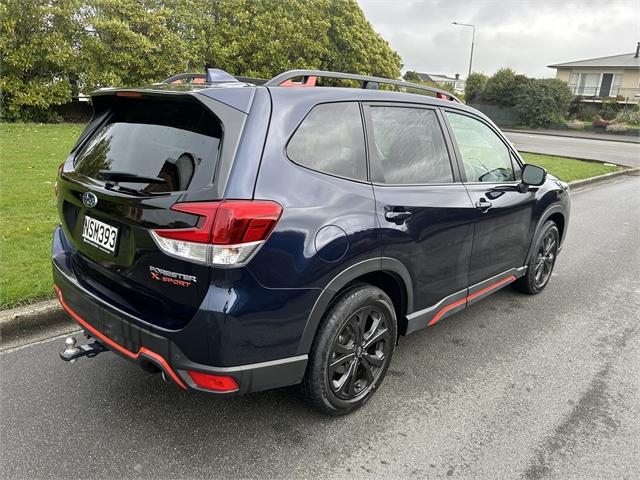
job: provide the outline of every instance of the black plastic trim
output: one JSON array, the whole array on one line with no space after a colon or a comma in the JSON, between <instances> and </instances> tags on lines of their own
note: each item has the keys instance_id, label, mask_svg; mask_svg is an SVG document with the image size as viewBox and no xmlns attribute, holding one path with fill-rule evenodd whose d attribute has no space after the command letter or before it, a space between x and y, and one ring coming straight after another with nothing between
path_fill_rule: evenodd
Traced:
<instances>
[{"instance_id":1,"label":"black plastic trim","mask_svg":"<svg viewBox=\"0 0 640 480\"><path fill-rule=\"evenodd\" d=\"M526 273L526 267L524 267L513 268L448 296L444 298L434 305L413 313L407 316L407 327L405 335L412 333L427 327L431 321L440 313L440 311L448 306L466 299L467 300L441 314L438 321L448 317L464 309L468 306L488 296L512 282L507 282L469 300L468 297L488 286L500 281L501 279L513 276L517 279Z\"/></svg>"},{"instance_id":2,"label":"black plastic trim","mask_svg":"<svg viewBox=\"0 0 640 480\"><path fill-rule=\"evenodd\" d=\"M531 256L533 253L534 243L540 230L544 224L549 218L552 215L556 213L560 213L565 220L565 224L563 233L560 239L560 244L558 248L558 252L560 252L563 244L564 239L566 238L567 222L567 216L564 207L559 203L554 203L546 209L540 217L535 229L534 233L531 238L531 242L526 256L525 265L529 263Z\"/></svg>"},{"instance_id":3,"label":"black plastic trim","mask_svg":"<svg viewBox=\"0 0 640 480\"><path fill-rule=\"evenodd\" d=\"M164 358L170 366L191 389L219 395L242 394L286 386L300 383L304 375L308 358L306 354L264 362L230 367L219 367L193 362L185 356L177 345L167 338L157 333L146 330L125 317L122 313L94 296L83 288L71 277L63 271L53 262L53 274L54 282L59 288L66 303L94 328L114 342L132 352L137 352L142 347L146 347ZM239 389L232 392L215 392L197 387L185 370L194 370L217 375L225 375L233 377L239 385ZM135 363L136 361L112 349L119 356ZM141 355L139 362L150 360Z\"/></svg>"},{"instance_id":4,"label":"black plastic trim","mask_svg":"<svg viewBox=\"0 0 640 480\"><path fill-rule=\"evenodd\" d=\"M398 260L387 257L378 257L361 261L352 265L336 275L322 291L313 306L297 350L297 354L305 354L309 352L319 325L322 318L339 291L348 284L359 277L369 273L380 272L389 272L397 275L404 284L406 296L406 302L407 312L411 312L413 308L413 286L410 274L405 266Z\"/></svg>"}]
</instances>

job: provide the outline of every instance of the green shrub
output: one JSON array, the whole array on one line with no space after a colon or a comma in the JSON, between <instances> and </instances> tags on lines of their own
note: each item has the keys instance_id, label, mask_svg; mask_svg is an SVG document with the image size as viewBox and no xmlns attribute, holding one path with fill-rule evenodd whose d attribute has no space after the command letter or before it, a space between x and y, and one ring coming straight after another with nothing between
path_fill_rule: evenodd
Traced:
<instances>
[{"instance_id":1,"label":"green shrub","mask_svg":"<svg viewBox=\"0 0 640 480\"><path fill-rule=\"evenodd\" d=\"M630 110L622 111L618 112L615 118L615 123L622 123L632 125L640 125L640 110L636 109L634 110Z\"/></svg>"},{"instance_id":2,"label":"green shrub","mask_svg":"<svg viewBox=\"0 0 640 480\"><path fill-rule=\"evenodd\" d=\"M576 120L572 120L565 123L566 127L571 130L584 130L584 124L582 121Z\"/></svg>"},{"instance_id":3,"label":"green shrub","mask_svg":"<svg viewBox=\"0 0 640 480\"><path fill-rule=\"evenodd\" d=\"M563 81L556 79L527 79L527 81L519 84L517 91L515 107L519 114L521 122L526 125L533 128L546 127L555 122L561 123L567 111L573 97L573 95L567 84Z\"/></svg>"},{"instance_id":4,"label":"green shrub","mask_svg":"<svg viewBox=\"0 0 640 480\"><path fill-rule=\"evenodd\" d=\"M610 124L605 127L605 131L609 133L625 133L629 130L629 126L625 124L621 123L614 123Z\"/></svg>"},{"instance_id":5,"label":"green shrub","mask_svg":"<svg viewBox=\"0 0 640 480\"><path fill-rule=\"evenodd\" d=\"M478 101L484 99L484 91L488 78L487 76L481 73L472 73L468 78L465 85L465 90L464 94L466 102Z\"/></svg>"},{"instance_id":6,"label":"green shrub","mask_svg":"<svg viewBox=\"0 0 640 480\"><path fill-rule=\"evenodd\" d=\"M605 100L602 104L601 108L597 114L605 120L612 120L616 117L619 110L619 104L614 100Z\"/></svg>"},{"instance_id":7,"label":"green shrub","mask_svg":"<svg viewBox=\"0 0 640 480\"><path fill-rule=\"evenodd\" d=\"M484 91L484 98L488 100L504 106L514 106L517 100L518 89L521 84L526 83L527 79L526 75L517 75L514 71L509 68L504 68L499 70L492 76L488 79Z\"/></svg>"},{"instance_id":8,"label":"green shrub","mask_svg":"<svg viewBox=\"0 0 640 480\"><path fill-rule=\"evenodd\" d=\"M583 102L580 97L575 97L571 102L568 108L568 113L571 118L577 120L584 122L592 122L596 118L596 114L593 108L591 108L591 105Z\"/></svg>"},{"instance_id":9,"label":"green shrub","mask_svg":"<svg viewBox=\"0 0 640 480\"><path fill-rule=\"evenodd\" d=\"M516 73L511 68L503 68L499 70L487 80L484 90L484 98L489 101L505 105L505 98L509 93Z\"/></svg>"}]
</instances>

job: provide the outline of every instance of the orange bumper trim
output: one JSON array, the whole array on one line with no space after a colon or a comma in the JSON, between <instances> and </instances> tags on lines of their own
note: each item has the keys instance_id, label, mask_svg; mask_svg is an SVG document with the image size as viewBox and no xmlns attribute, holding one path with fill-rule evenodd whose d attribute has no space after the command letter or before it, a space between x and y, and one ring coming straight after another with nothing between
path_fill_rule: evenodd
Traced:
<instances>
[{"instance_id":1,"label":"orange bumper trim","mask_svg":"<svg viewBox=\"0 0 640 480\"><path fill-rule=\"evenodd\" d=\"M61 291L57 285L54 285L54 289L63 308L82 326L98 339L119 352L133 360L138 360L141 356L146 357L151 360L163 369L174 381L180 387L186 390L187 388L184 383L162 356L145 347L140 347L137 353L134 353L109 338L83 319L69 306L65 302Z\"/></svg>"}]
</instances>

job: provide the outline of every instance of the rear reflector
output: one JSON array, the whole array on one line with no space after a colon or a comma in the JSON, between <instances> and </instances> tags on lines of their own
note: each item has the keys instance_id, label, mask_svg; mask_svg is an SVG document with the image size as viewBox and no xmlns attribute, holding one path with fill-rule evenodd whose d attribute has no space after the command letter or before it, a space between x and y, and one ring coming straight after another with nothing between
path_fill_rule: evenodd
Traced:
<instances>
[{"instance_id":1,"label":"rear reflector","mask_svg":"<svg viewBox=\"0 0 640 480\"><path fill-rule=\"evenodd\" d=\"M270 201L242 200L230 200L219 202L200 202L175 204L171 209L201 217L195 227L175 229L159 229L152 231L152 236L161 250L170 255L197 262L216 266L237 266L246 263L268 237L275 227L282 213L282 208L278 203Z\"/></svg>"},{"instance_id":2,"label":"rear reflector","mask_svg":"<svg viewBox=\"0 0 640 480\"><path fill-rule=\"evenodd\" d=\"M196 384L197 386L208 390L222 392L230 392L238 390L238 385L234 378L227 376L222 376L189 370L188 373L191 378Z\"/></svg>"}]
</instances>

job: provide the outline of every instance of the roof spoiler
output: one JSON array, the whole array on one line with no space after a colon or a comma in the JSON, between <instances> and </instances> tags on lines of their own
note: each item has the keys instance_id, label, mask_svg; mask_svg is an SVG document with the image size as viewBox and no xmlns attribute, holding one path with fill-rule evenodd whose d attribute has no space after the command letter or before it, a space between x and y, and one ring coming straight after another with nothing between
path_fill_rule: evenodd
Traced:
<instances>
[{"instance_id":1,"label":"roof spoiler","mask_svg":"<svg viewBox=\"0 0 640 480\"><path fill-rule=\"evenodd\" d=\"M207 67L206 69L206 73L182 73L174 75L162 81L161 83L166 84L182 83L203 84L203 85L221 83L246 83L256 85L262 85L268 81L266 79L242 76L234 76L223 70Z\"/></svg>"}]
</instances>

